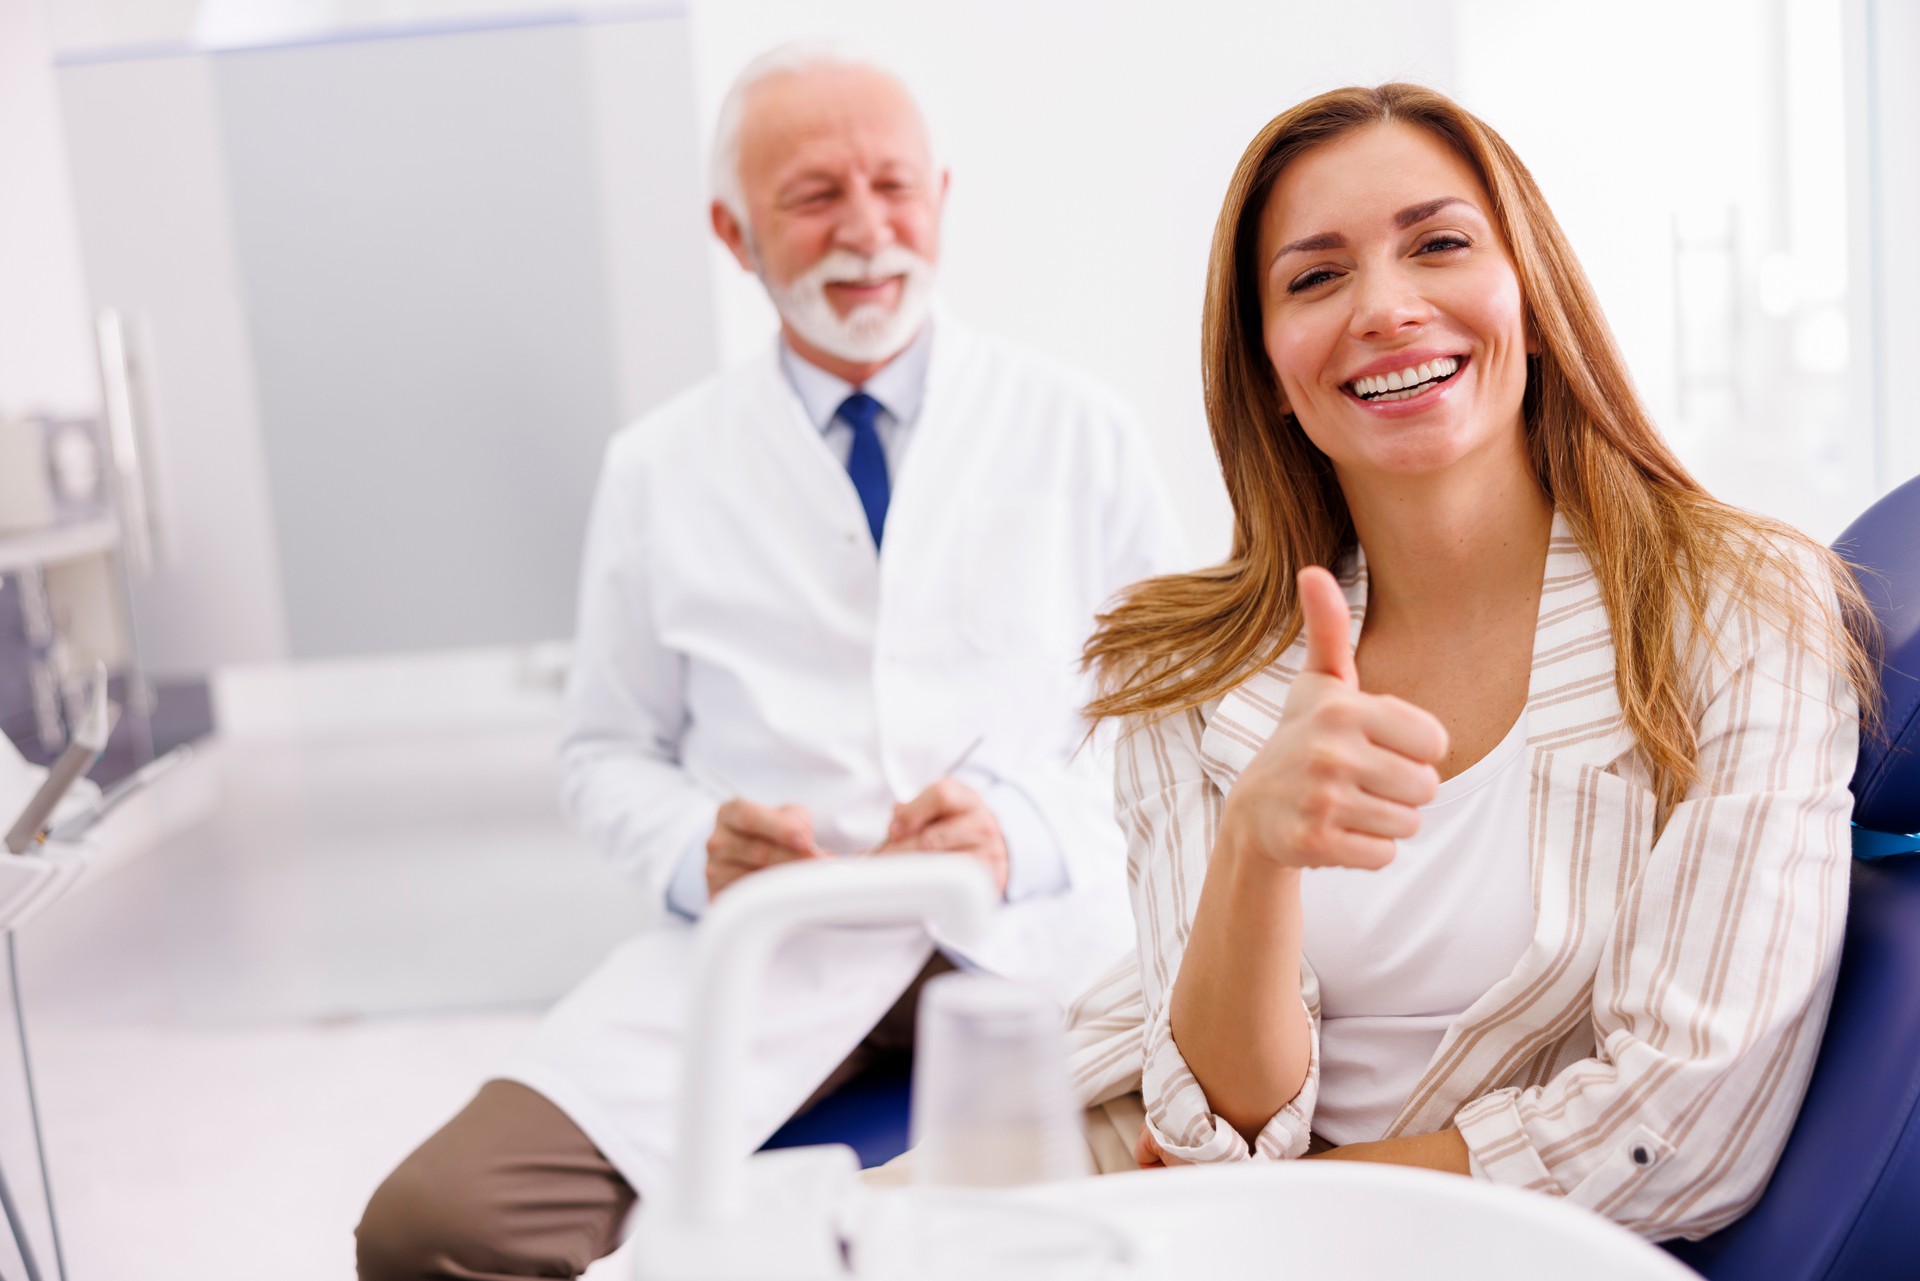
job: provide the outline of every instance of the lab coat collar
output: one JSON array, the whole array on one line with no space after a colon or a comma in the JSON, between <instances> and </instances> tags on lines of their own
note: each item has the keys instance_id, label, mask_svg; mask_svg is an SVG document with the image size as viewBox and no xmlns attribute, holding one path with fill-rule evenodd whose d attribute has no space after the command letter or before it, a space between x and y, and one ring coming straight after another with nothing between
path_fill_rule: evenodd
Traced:
<instances>
[{"instance_id":1,"label":"lab coat collar","mask_svg":"<svg viewBox=\"0 0 1920 1281\"><path fill-rule=\"evenodd\" d=\"M830 426L842 402L857 388L872 396L895 421L908 426L916 421L925 398L925 389L937 316L932 314L909 345L859 388L810 362L796 352L783 337L776 343L781 370L799 399L809 421L822 433Z\"/></svg>"}]
</instances>

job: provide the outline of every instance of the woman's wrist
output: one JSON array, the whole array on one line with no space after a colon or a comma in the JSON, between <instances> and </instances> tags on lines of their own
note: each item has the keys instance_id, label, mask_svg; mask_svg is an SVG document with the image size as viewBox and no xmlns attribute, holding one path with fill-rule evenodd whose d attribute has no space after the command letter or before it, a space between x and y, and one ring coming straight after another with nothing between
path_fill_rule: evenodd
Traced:
<instances>
[{"instance_id":1,"label":"woman's wrist","mask_svg":"<svg viewBox=\"0 0 1920 1281\"><path fill-rule=\"evenodd\" d=\"M1237 869L1245 869L1245 874L1252 877L1280 875L1283 880L1290 876L1297 879L1299 867L1277 858L1263 847L1263 843L1255 839L1253 823L1244 812L1236 807L1231 794L1223 808L1221 827L1214 846L1214 859L1219 860L1223 858Z\"/></svg>"},{"instance_id":2,"label":"woman's wrist","mask_svg":"<svg viewBox=\"0 0 1920 1281\"><path fill-rule=\"evenodd\" d=\"M1237 817L1229 807L1214 846L1214 860L1224 864L1223 871L1228 874L1237 891L1256 894L1263 892L1297 892L1300 867L1278 860L1259 846L1244 820Z\"/></svg>"}]
</instances>

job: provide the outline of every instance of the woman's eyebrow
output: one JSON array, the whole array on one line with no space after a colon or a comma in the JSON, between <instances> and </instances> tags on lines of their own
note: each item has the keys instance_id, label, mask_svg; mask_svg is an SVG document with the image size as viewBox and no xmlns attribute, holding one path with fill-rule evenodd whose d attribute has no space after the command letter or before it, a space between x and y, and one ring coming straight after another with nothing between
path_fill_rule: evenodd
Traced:
<instances>
[{"instance_id":1,"label":"woman's eyebrow","mask_svg":"<svg viewBox=\"0 0 1920 1281\"><path fill-rule=\"evenodd\" d=\"M1431 217L1442 209L1452 204L1469 204L1458 196L1443 196L1402 209L1394 215L1395 226L1400 229L1408 228Z\"/></svg>"},{"instance_id":2,"label":"woman's eyebrow","mask_svg":"<svg viewBox=\"0 0 1920 1281\"><path fill-rule=\"evenodd\" d=\"M1316 252L1324 250L1345 247L1347 242L1344 236L1336 232L1324 232L1284 245L1273 257L1274 261L1296 252Z\"/></svg>"}]
</instances>

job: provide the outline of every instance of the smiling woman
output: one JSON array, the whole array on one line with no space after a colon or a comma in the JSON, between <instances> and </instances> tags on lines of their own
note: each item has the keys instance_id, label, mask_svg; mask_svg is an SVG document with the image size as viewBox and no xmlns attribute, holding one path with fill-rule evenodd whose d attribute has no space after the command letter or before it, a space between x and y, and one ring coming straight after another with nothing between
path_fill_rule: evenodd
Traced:
<instances>
[{"instance_id":1,"label":"smiling woman","mask_svg":"<svg viewBox=\"0 0 1920 1281\"><path fill-rule=\"evenodd\" d=\"M1790 528L1715 501L1679 465L1640 403L1577 261L1525 167L1492 129L1438 93L1395 84L1327 93L1275 118L1249 145L1214 234L1203 335L1207 415L1236 518L1232 555L1217 568L1143 582L1103 619L1085 654L1103 680L1092 714L1122 721L1117 798L1130 846L1138 954L1076 1008L1079 1077L1090 1105L1141 1092L1146 1118L1128 1138L1141 1165L1324 1155L1429 1166L1569 1197L1653 1238L1707 1234L1757 1199L1793 1121L1825 1014L1844 910L1857 707L1872 705L1859 590L1837 559Z\"/></svg>"}]
</instances>

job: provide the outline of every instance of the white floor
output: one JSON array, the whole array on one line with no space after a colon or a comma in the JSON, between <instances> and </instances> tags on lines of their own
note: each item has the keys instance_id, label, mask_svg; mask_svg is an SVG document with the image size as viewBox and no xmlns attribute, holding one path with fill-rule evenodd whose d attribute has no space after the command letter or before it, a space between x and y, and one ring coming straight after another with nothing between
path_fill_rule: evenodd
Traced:
<instances>
[{"instance_id":1,"label":"white floor","mask_svg":"<svg viewBox=\"0 0 1920 1281\"><path fill-rule=\"evenodd\" d=\"M222 796L211 820L147 852L52 908L21 935L19 958L69 1281L336 1281L353 1276L352 1228L371 1189L403 1154L462 1104L538 1015L642 914L638 897L562 826L555 809L551 724L430 730L415 726L228 744L194 767L216 770ZM44 1223L11 1027L0 1033L0 1164L28 1221ZM25 1272L0 1232L0 1279L15 1281ZM44 1275L52 1279L52 1252L43 1230L34 1241ZM595 1281L624 1270L603 1264Z\"/></svg>"}]
</instances>

